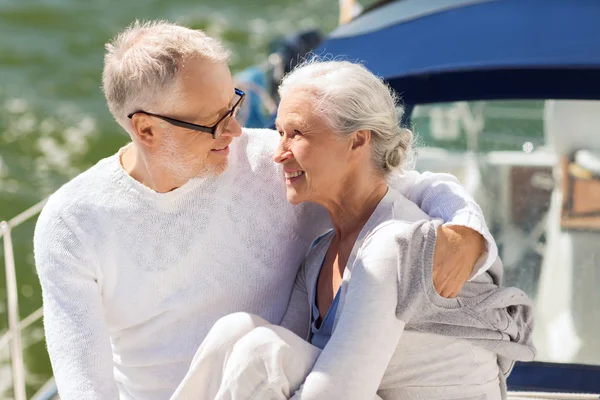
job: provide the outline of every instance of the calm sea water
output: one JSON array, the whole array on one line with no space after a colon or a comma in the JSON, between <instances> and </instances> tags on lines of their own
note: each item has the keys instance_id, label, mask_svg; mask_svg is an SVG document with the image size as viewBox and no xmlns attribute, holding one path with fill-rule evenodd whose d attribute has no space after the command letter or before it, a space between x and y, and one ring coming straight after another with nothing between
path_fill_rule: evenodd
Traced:
<instances>
[{"instance_id":1,"label":"calm sea water","mask_svg":"<svg viewBox=\"0 0 600 400\"><path fill-rule=\"evenodd\" d=\"M53 192L62 184L100 159L113 153L126 142L127 137L113 121L105 105L100 86L104 43L135 19L166 19L204 30L223 39L233 50L232 71L237 71L265 59L269 40L304 28L319 27L326 32L335 26L337 17L337 0L206 0L202 1L182 0L0 0L0 220L11 218ZM32 237L35 220L14 229L13 236L20 296L20 311L22 319L41 306L41 295L32 256ZM37 323L24 332L25 358L29 396L51 375L41 323ZM8 349L0 349L0 397L11 398ZM6 330L6 297L4 273L0 273L0 331ZM3 250L0 248L0 263L3 263Z\"/></svg>"}]
</instances>

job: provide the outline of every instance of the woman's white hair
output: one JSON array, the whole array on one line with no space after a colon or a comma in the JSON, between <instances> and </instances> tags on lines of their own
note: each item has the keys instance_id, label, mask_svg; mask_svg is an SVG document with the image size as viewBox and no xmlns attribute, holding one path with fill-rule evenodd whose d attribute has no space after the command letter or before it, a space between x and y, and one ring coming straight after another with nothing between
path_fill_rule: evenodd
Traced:
<instances>
[{"instance_id":1,"label":"woman's white hair","mask_svg":"<svg viewBox=\"0 0 600 400\"><path fill-rule=\"evenodd\" d=\"M127 117L128 114L141 109L148 111L157 106L170 107L178 88L177 82L179 69L187 59L204 59L216 62L227 62L230 54L220 41L210 37L201 31L191 29L164 21L140 22L136 21L106 45L106 53L104 58L103 83L102 87L110 110L117 122L129 132L131 127Z\"/></svg>"},{"instance_id":2,"label":"woman's white hair","mask_svg":"<svg viewBox=\"0 0 600 400\"><path fill-rule=\"evenodd\" d=\"M371 131L372 155L375 168L385 175L394 170L411 167L413 135L411 131L400 126L399 121L403 111L394 92L390 87L361 64L344 61L322 61L315 57L303 62L284 78L279 88L281 98L291 91L302 90L310 90L314 95L315 112L324 118L331 130L342 135L348 135L360 130L367 130Z\"/></svg>"}]
</instances>

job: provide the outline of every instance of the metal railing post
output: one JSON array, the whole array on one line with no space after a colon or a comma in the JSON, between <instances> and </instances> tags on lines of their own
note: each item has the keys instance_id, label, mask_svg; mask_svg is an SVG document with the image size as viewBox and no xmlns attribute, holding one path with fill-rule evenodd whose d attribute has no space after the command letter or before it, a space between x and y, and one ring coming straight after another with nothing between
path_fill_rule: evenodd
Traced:
<instances>
[{"instance_id":1,"label":"metal railing post","mask_svg":"<svg viewBox=\"0 0 600 400\"><path fill-rule=\"evenodd\" d=\"M3 234L6 279L8 314L9 330L12 334L11 347L11 359L13 379L13 388L15 400L26 400L26 393L23 358L21 337L19 316L18 289L16 280L16 276L14 256L11 234L11 226L5 220L0 223L0 229Z\"/></svg>"}]
</instances>

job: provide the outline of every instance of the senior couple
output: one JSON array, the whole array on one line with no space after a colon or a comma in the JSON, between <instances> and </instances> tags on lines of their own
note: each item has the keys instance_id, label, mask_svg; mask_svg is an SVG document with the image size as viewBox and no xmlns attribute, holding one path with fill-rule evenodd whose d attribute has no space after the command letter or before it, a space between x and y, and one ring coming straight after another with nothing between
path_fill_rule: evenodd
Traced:
<instances>
[{"instance_id":1,"label":"senior couple","mask_svg":"<svg viewBox=\"0 0 600 400\"><path fill-rule=\"evenodd\" d=\"M505 378L515 360L532 360L530 302L520 290L500 287L502 266L480 210L452 176L402 170L411 153L412 132L398 127L397 99L384 83L360 65L346 62L307 62L293 71L282 81L276 130L242 130L235 118L244 101L244 93L235 88L227 65L228 53L221 43L201 32L165 22L134 23L107 45L102 85L110 112L131 137L131 143L75 178L53 194L38 220L34 239L36 263L43 291L46 339L61 399L500 399L505 397Z\"/></svg>"}]
</instances>

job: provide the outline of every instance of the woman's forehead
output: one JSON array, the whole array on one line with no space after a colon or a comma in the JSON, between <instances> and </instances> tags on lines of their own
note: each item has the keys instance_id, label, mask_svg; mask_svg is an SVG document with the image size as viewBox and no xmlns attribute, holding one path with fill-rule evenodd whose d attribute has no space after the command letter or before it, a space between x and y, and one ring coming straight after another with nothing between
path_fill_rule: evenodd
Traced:
<instances>
[{"instance_id":1,"label":"woman's forehead","mask_svg":"<svg viewBox=\"0 0 600 400\"><path fill-rule=\"evenodd\" d=\"M314 116L314 101L305 93L299 92L289 94L282 98L280 104L278 112L278 120L280 116L287 121L295 121L297 122L311 120Z\"/></svg>"},{"instance_id":2,"label":"woman's forehead","mask_svg":"<svg viewBox=\"0 0 600 400\"><path fill-rule=\"evenodd\" d=\"M281 109L278 115L276 123L278 127L283 128L293 126L293 128L301 130L306 129L317 126L320 122L316 115L311 111L304 108L288 108L282 112Z\"/></svg>"}]
</instances>

